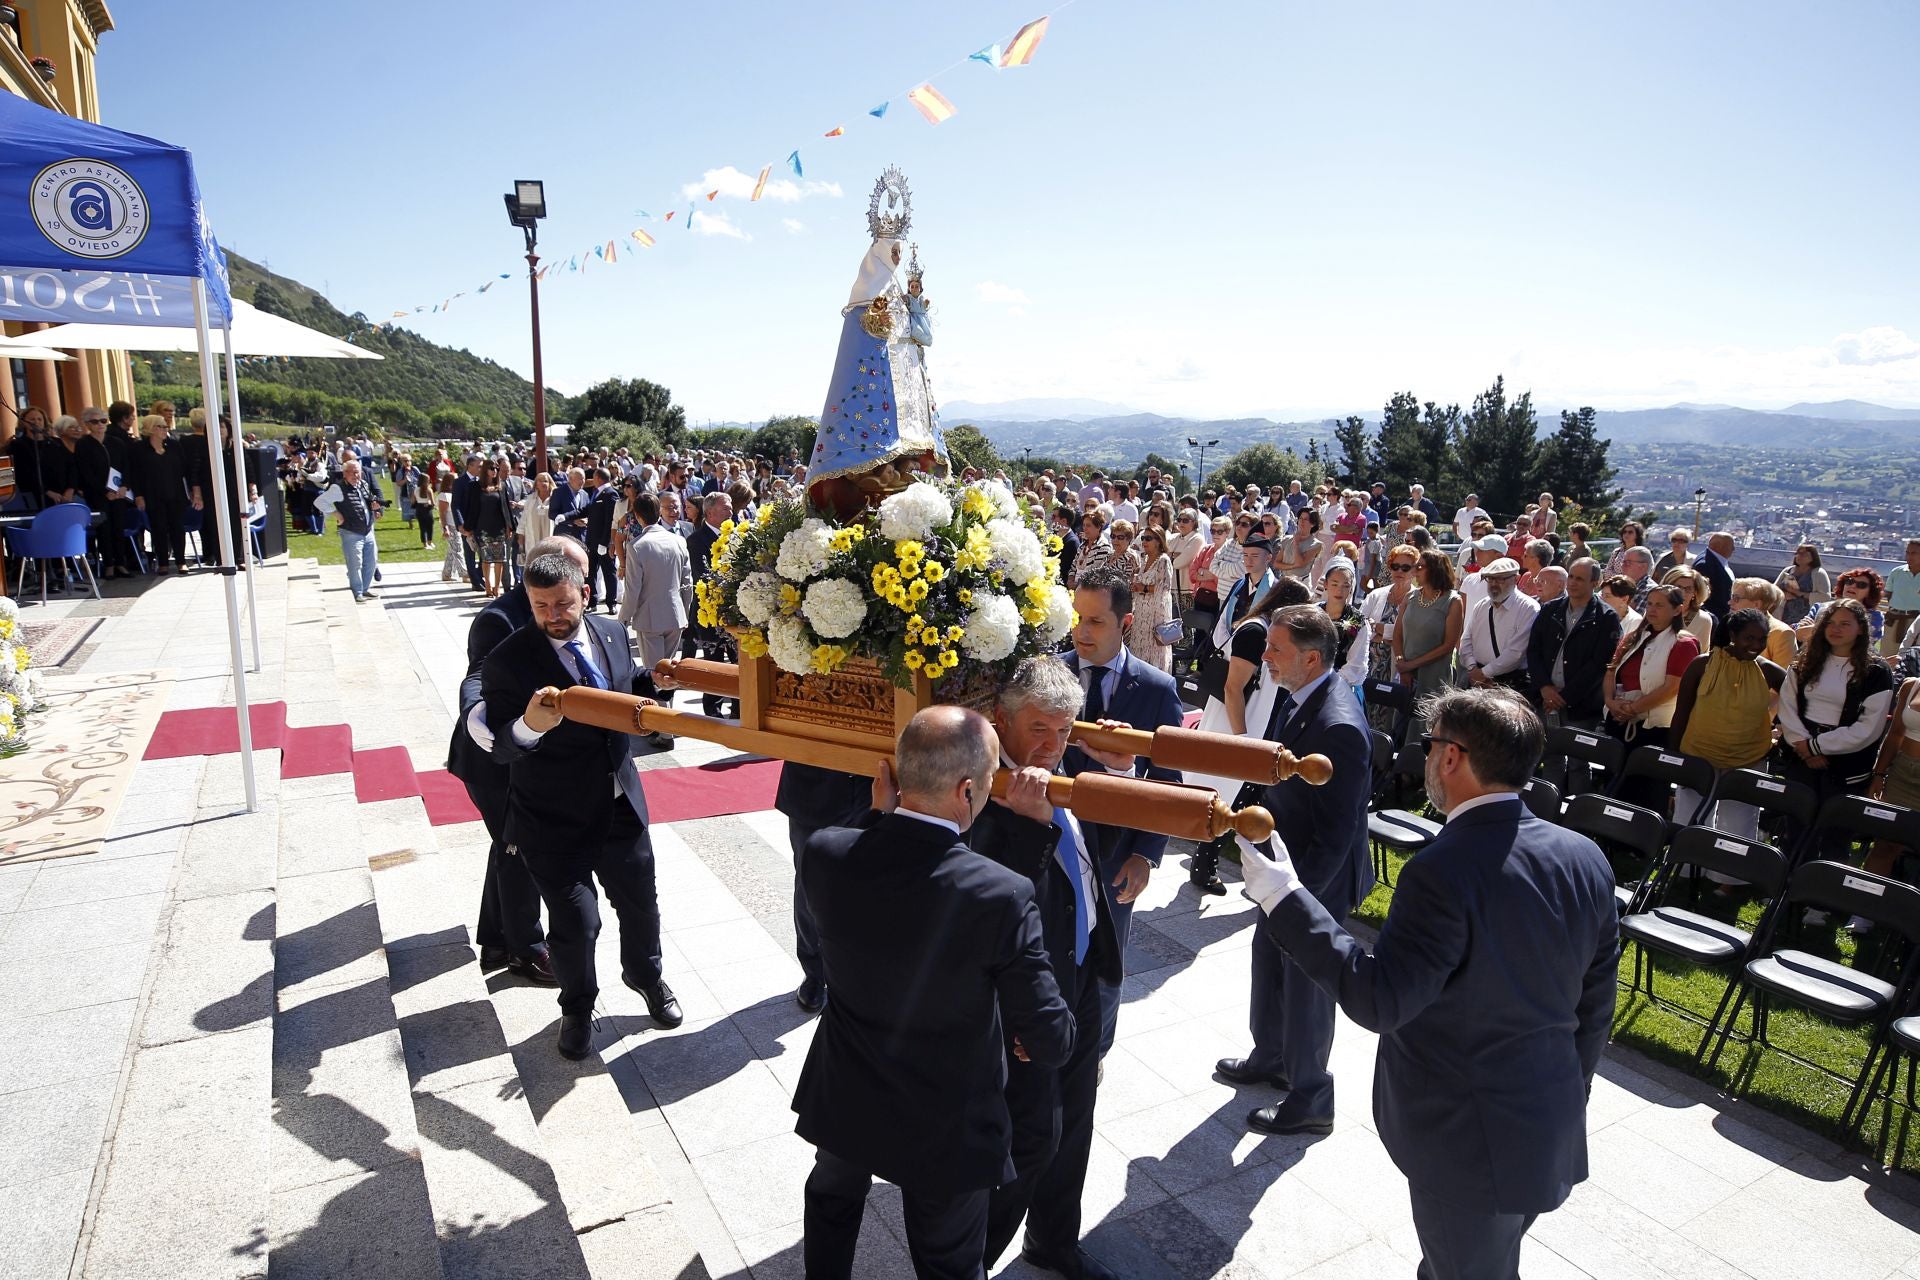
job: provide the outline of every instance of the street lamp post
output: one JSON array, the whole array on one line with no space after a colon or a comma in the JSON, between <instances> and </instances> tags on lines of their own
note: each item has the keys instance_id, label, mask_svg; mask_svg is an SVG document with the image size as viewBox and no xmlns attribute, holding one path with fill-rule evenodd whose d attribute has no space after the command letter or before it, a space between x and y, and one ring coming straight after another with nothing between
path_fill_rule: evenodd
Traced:
<instances>
[{"instance_id":1,"label":"street lamp post","mask_svg":"<svg viewBox=\"0 0 1920 1280\"><path fill-rule=\"evenodd\" d=\"M532 379L534 387L533 417L537 475L548 471L544 394L538 296L537 221L547 216L543 181L516 179L513 191L504 196L510 222L524 231L530 291L532 343Z\"/></svg>"},{"instance_id":2,"label":"street lamp post","mask_svg":"<svg viewBox=\"0 0 1920 1280\"><path fill-rule=\"evenodd\" d=\"M1702 517L1702 509L1707 492L1703 486L1695 489L1693 496L1695 508L1693 526L1693 534L1696 539L1700 536Z\"/></svg>"},{"instance_id":3,"label":"street lamp post","mask_svg":"<svg viewBox=\"0 0 1920 1280\"><path fill-rule=\"evenodd\" d=\"M1031 446L1025 446L1021 449L1023 456L1023 479L1030 477L1031 475L1030 457L1033 450Z\"/></svg>"},{"instance_id":4,"label":"street lamp post","mask_svg":"<svg viewBox=\"0 0 1920 1280\"><path fill-rule=\"evenodd\" d=\"M1219 439L1202 442L1194 437L1189 437L1187 443L1189 447L1198 450L1199 454L1197 474L1195 484L1195 490L1196 494L1202 491L1204 486L1205 463L1206 449L1215 448L1221 443Z\"/></svg>"}]
</instances>

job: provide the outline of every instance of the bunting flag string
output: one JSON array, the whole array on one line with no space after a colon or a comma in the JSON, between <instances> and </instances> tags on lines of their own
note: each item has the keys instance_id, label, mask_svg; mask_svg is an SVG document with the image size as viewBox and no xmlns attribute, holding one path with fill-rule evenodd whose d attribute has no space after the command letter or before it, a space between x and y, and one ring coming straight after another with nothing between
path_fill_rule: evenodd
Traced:
<instances>
[{"instance_id":1,"label":"bunting flag string","mask_svg":"<svg viewBox=\"0 0 1920 1280\"><path fill-rule=\"evenodd\" d=\"M865 116L884 121L893 102L904 98L929 125L937 126L955 117L958 107L934 84L934 80L975 61L997 71L1030 65L1048 33L1052 18L1075 1L1063 0L1051 12L1025 23L1006 42L989 44L961 58L940 71L868 109ZM614 237L569 256L564 265L557 256L533 273L533 280L542 282L561 274L581 273L596 260L609 264L618 264L618 237ZM748 203L761 203L772 185L776 199L792 199L792 183L771 183L774 161L762 164L751 187ZM464 290L434 304L393 311L381 327L389 327L410 316L441 313L467 294ZM789 152L784 165L796 179L806 177L800 149ZM656 247L656 238L642 227L627 233L633 244L643 248ZM711 235L716 225L727 234L740 234L722 212L704 222ZM642 208L632 215L649 222L671 223L680 210L669 210L658 218ZM503 271L471 291L483 295L499 281L513 279L515 273ZM695 229L697 202L689 204L683 224L690 231ZM829 139L846 137L848 127L837 124L819 136ZM723 188L705 190L707 203L715 203Z\"/></svg>"}]
</instances>

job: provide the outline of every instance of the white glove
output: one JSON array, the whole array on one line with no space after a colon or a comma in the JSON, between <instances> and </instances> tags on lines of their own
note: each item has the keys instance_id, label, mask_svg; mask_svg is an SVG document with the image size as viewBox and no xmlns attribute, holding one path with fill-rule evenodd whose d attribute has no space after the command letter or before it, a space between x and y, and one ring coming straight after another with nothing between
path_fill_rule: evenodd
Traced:
<instances>
[{"instance_id":1,"label":"white glove","mask_svg":"<svg viewBox=\"0 0 1920 1280\"><path fill-rule=\"evenodd\" d=\"M1276 834L1268 841L1274 852L1270 857L1240 835L1235 838L1241 854L1244 884L1243 894L1264 912L1270 912L1289 894L1303 887L1303 883L1297 874L1283 840Z\"/></svg>"},{"instance_id":2,"label":"white glove","mask_svg":"<svg viewBox=\"0 0 1920 1280\"><path fill-rule=\"evenodd\" d=\"M485 702L477 702L470 710L465 719L467 730L471 739L484 750L491 754L494 743L494 736L485 720Z\"/></svg>"}]
</instances>

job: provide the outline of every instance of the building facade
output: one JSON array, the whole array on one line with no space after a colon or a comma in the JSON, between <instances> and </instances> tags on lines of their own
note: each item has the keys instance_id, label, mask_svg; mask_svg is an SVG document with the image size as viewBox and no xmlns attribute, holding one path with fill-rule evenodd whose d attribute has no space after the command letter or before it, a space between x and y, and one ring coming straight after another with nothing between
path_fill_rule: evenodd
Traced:
<instances>
[{"instance_id":1,"label":"building facade","mask_svg":"<svg viewBox=\"0 0 1920 1280\"><path fill-rule=\"evenodd\" d=\"M89 122L100 122L96 75L98 41L115 25L104 0L0 0L0 89ZM77 414L84 405L104 406L116 399L133 400L133 381L125 352L69 352L76 358L70 362L0 361L0 441L10 437L15 425L15 411L27 404L40 406L56 417L63 413ZM8 337L30 333L47 326L9 323L0 326Z\"/></svg>"}]
</instances>

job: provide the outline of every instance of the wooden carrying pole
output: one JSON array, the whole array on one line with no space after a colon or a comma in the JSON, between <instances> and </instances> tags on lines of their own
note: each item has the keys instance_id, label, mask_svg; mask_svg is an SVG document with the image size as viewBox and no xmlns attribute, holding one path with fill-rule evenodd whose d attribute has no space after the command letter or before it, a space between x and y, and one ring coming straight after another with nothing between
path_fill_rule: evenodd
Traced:
<instances>
[{"instance_id":1,"label":"wooden carrying pole","mask_svg":"<svg viewBox=\"0 0 1920 1280\"><path fill-rule=\"evenodd\" d=\"M1312 785L1323 785L1332 775L1331 762L1323 755L1296 757L1280 744L1258 739L1167 725L1151 731L1128 728L1105 729L1094 723L1075 721L1068 741L1101 750L1147 757L1154 765L1271 786L1297 775ZM654 668L656 681L723 698L739 698L739 677L737 664L700 659L665 659Z\"/></svg>"},{"instance_id":2,"label":"wooden carrying pole","mask_svg":"<svg viewBox=\"0 0 1920 1280\"><path fill-rule=\"evenodd\" d=\"M1233 811L1210 789L1111 774L1084 774L1077 777L1054 776L1047 785L1050 802L1074 812L1082 821L1113 825L1204 842L1233 831L1256 843L1271 836L1274 822L1266 809L1255 806ZM735 749L852 774L875 777L882 762L891 764L892 754L769 731L747 729L731 723L655 705L629 694L577 686L543 691L543 704L555 708L566 719L616 732L661 732L709 741ZM994 794L1003 798L1011 773L1001 768L993 781Z\"/></svg>"}]
</instances>

